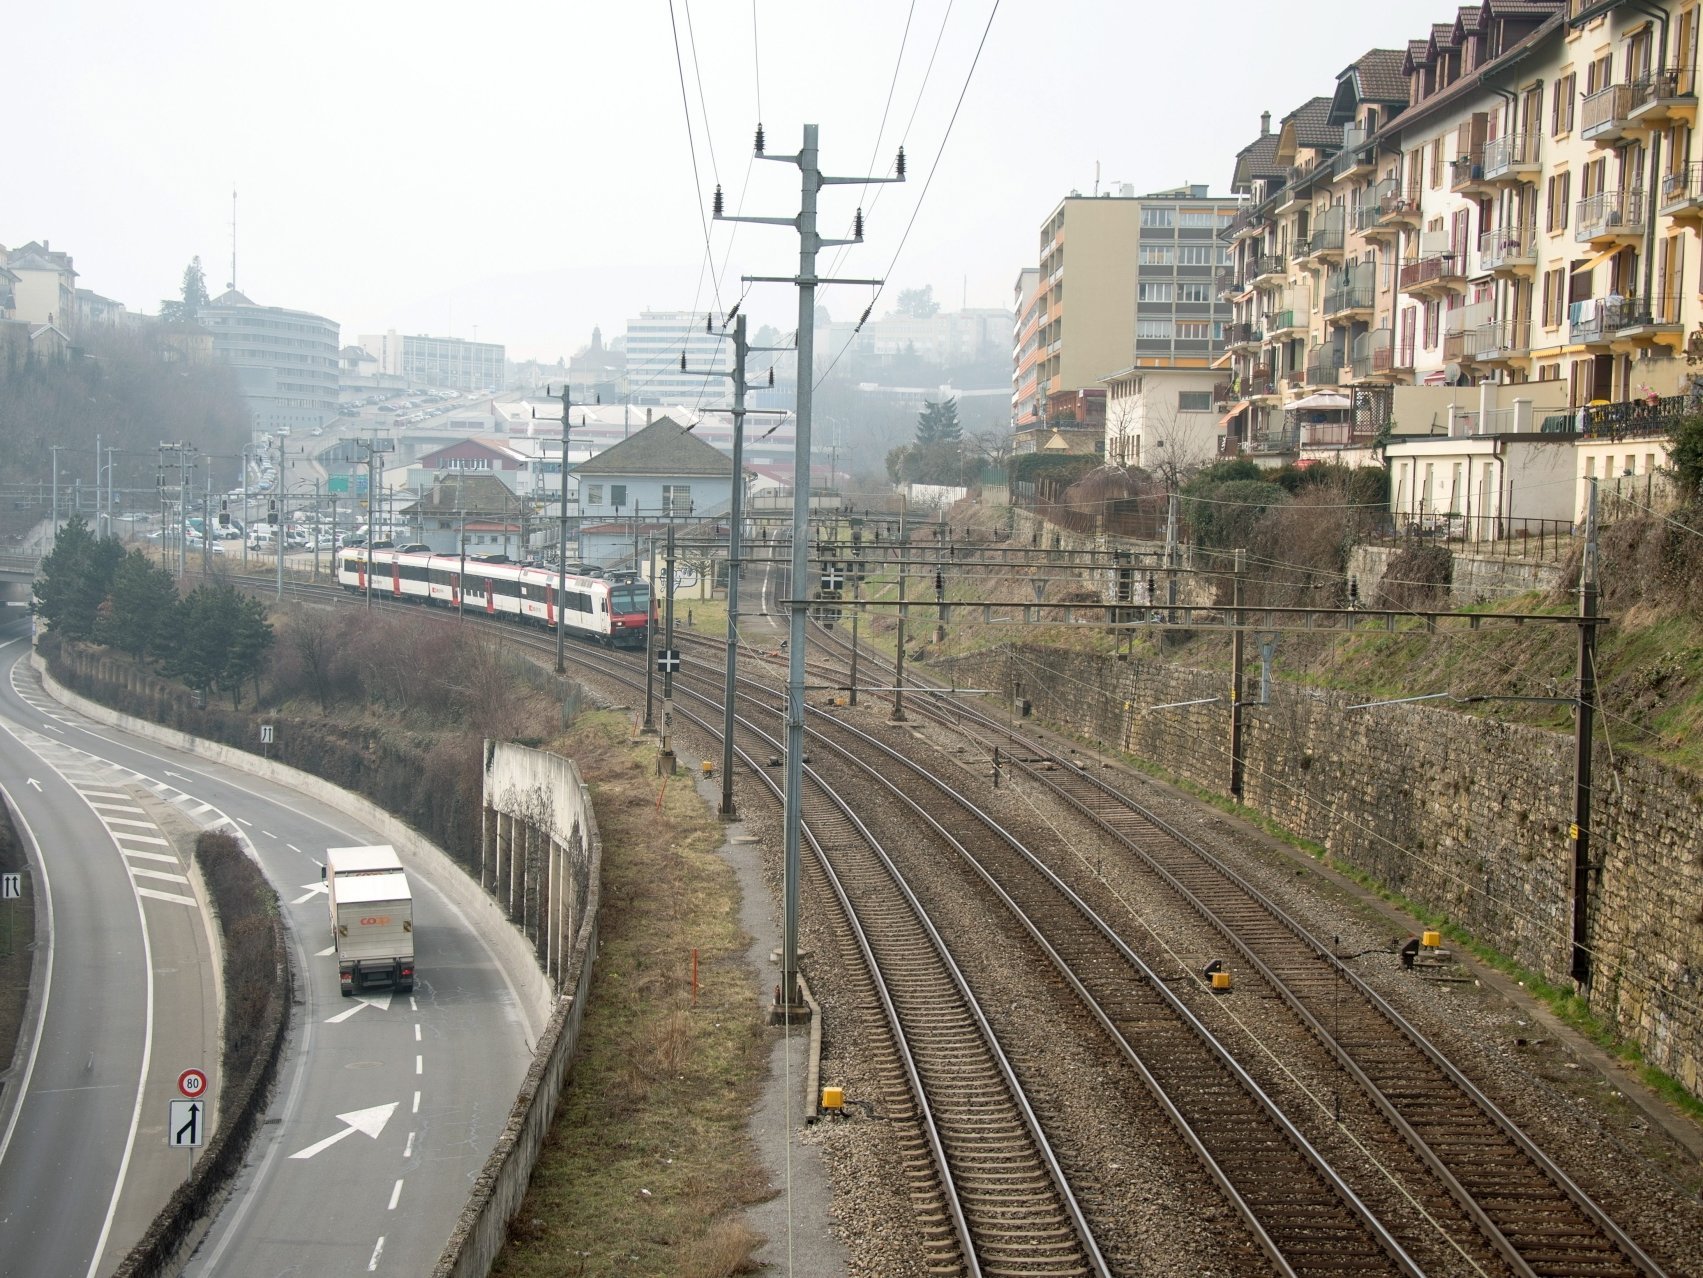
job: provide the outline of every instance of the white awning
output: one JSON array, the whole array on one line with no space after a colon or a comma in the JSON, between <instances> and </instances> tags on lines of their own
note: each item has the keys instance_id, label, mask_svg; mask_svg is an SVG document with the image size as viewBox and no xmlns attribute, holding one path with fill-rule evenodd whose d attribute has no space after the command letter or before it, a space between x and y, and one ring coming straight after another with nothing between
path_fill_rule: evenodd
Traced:
<instances>
[{"instance_id":1,"label":"white awning","mask_svg":"<svg viewBox=\"0 0 1703 1278\"><path fill-rule=\"evenodd\" d=\"M1287 410L1346 410L1352 406L1351 401L1348 397L1335 393L1326 391L1312 394L1287 405Z\"/></svg>"}]
</instances>

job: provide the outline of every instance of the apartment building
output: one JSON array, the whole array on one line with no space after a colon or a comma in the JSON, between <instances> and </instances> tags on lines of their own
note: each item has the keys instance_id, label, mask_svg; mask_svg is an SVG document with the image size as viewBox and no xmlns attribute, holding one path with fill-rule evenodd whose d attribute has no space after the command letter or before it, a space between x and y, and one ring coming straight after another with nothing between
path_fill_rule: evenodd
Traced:
<instances>
[{"instance_id":1,"label":"apartment building","mask_svg":"<svg viewBox=\"0 0 1703 1278\"><path fill-rule=\"evenodd\" d=\"M399 335L395 329L382 334L363 334L359 343L375 359L378 375L401 379L406 386L425 389L449 389L477 391L504 386L506 350L502 344L426 335Z\"/></svg>"},{"instance_id":2,"label":"apartment building","mask_svg":"<svg viewBox=\"0 0 1703 1278\"><path fill-rule=\"evenodd\" d=\"M1233 260L1222 286L1235 309L1218 362L1230 380L1220 421L1220 450L1281 464L1324 435L1353 443L1396 418L1398 432L1452 429L1470 418L1474 433L1490 433L1494 423L1545 422L1553 439L1579 451L1580 493L1588 479L1584 454L1612 435L1616 481L1629 479L1626 462L1663 467L1665 447L1621 447L1630 434L1655 441L1682 406L1689 361L1703 362L1696 236L1703 227L1703 161L1695 159L1697 0L1482 0L1395 49L1372 50L1340 75L1333 97L1309 99L1238 153L1232 187L1246 202L1226 234ZM1461 388L1489 389L1496 408L1472 415L1426 408L1426 387L1465 404ZM1399 435L1384 453L1393 466L1410 446ZM1490 483L1485 513L1492 515L1501 485Z\"/></svg>"},{"instance_id":3,"label":"apartment building","mask_svg":"<svg viewBox=\"0 0 1703 1278\"><path fill-rule=\"evenodd\" d=\"M232 368L251 415L252 428L257 435L314 428L335 417L339 394L339 326L333 321L308 312L258 305L234 287L203 306L196 317L199 325L212 334L213 359Z\"/></svg>"},{"instance_id":4,"label":"apartment building","mask_svg":"<svg viewBox=\"0 0 1703 1278\"><path fill-rule=\"evenodd\" d=\"M1080 421L1084 405L1104 403L1104 380L1119 369L1191 368L1206 373L1219 344L1230 307L1219 297L1215 278L1229 257L1217 234L1237 212L1234 199L1210 196L1202 184L1142 195L1123 184L1116 193L1066 196L1041 224L1038 265L1032 297L1020 276L1015 299L1014 430L1020 434L1052 422L1071 424Z\"/></svg>"}]
</instances>

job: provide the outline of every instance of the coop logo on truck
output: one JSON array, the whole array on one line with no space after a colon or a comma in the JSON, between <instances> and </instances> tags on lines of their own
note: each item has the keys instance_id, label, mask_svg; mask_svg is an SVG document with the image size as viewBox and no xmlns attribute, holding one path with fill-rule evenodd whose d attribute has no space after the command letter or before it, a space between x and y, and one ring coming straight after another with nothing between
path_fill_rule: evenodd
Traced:
<instances>
[{"instance_id":1,"label":"coop logo on truck","mask_svg":"<svg viewBox=\"0 0 1703 1278\"><path fill-rule=\"evenodd\" d=\"M388 925L391 921L390 916L364 916L359 921L362 926L381 925Z\"/></svg>"}]
</instances>

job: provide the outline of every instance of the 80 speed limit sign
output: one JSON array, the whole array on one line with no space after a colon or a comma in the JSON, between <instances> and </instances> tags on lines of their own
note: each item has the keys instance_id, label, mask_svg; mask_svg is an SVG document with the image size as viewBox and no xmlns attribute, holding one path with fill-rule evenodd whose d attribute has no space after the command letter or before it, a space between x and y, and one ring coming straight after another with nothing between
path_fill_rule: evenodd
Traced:
<instances>
[{"instance_id":1,"label":"80 speed limit sign","mask_svg":"<svg viewBox=\"0 0 1703 1278\"><path fill-rule=\"evenodd\" d=\"M177 1084L179 1090L183 1096L193 1099L201 1097L205 1092L207 1085L207 1079L205 1074L202 1070L195 1068L185 1069L178 1077Z\"/></svg>"}]
</instances>

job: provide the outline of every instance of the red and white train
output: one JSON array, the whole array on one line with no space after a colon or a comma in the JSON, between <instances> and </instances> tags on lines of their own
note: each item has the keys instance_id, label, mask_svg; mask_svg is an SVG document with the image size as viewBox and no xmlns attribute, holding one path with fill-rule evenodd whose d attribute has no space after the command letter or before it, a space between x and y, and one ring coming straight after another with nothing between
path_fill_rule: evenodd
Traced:
<instances>
[{"instance_id":1,"label":"red and white train","mask_svg":"<svg viewBox=\"0 0 1703 1278\"><path fill-rule=\"evenodd\" d=\"M568 574L564 590L557 570L443 554L351 547L338 551L336 571L339 584L360 594L368 592L369 554L372 594L472 612L553 628L564 624L568 633L610 645L638 647L645 643L651 611L650 588L644 581L611 582L606 579Z\"/></svg>"}]
</instances>

